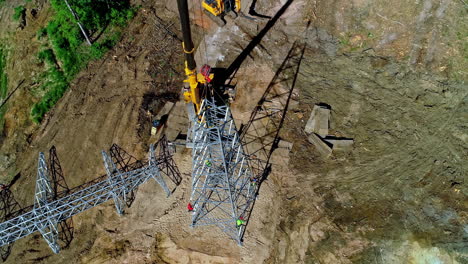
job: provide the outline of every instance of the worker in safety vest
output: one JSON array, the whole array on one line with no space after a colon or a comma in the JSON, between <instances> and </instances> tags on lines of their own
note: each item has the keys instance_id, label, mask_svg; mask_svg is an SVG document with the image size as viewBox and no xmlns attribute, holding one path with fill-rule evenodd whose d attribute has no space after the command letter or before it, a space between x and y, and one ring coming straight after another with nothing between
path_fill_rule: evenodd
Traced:
<instances>
[{"instance_id":1,"label":"worker in safety vest","mask_svg":"<svg viewBox=\"0 0 468 264\"><path fill-rule=\"evenodd\" d=\"M211 163L209 160L205 160L205 164L207 167L211 167L212 164Z\"/></svg>"},{"instance_id":2,"label":"worker in safety vest","mask_svg":"<svg viewBox=\"0 0 468 264\"><path fill-rule=\"evenodd\" d=\"M239 217L236 221L236 225L238 228L242 225L245 224L245 219L244 221L243 217Z\"/></svg>"},{"instance_id":3,"label":"worker in safety vest","mask_svg":"<svg viewBox=\"0 0 468 264\"><path fill-rule=\"evenodd\" d=\"M192 203L188 203L187 207L188 211L188 212L192 212L194 209L192 205L190 204Z\"/></svg>"},{"instance_id":4,"label":"worker in safety vest","mask_svg":"<svg viewBox=\"0 0 468 264\"><path fill-rule=\"evenodd\" d=\"M251 184L253 187L257 184L258 180L257 178L252 178L250 179L251 183Z\"/></svg>"}]
</instances>

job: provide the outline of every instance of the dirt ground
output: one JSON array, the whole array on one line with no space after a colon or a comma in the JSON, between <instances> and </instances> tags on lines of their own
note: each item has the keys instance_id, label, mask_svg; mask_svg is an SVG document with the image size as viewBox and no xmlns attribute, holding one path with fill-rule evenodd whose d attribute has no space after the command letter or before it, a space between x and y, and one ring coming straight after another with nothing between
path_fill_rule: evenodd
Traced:
<instances>
[{"instance_id":1,"label":"dirt ground","mask_svg":"<svg viewBox=\"0 0 468 264\"><path fill-rule=\"evenodd\" d=\"M296 77L294 102L288 110L280 136L283 141L293 143L291 152L281 148L273 153L271 174L262 185L246 233L244 246L240 247L220 233L208 228L190 229L186 208L190 186L191 151L179 147L174 157L184 179L169 199L155 182L150 181L139 188L135 202L123 216L118 216L111 201L74 217L75 237L70 246L55 256L38 233L16 241L7 263L266 263L468 263L467 166L468 149L467 114L467 8L463 1L395 1L396 8L389 8L387 1L354 0L350 1L289 0L277 1L243 1L243 15L220 28L209 21L194 3L192 10L198 63L227 68L238 63L232 82L236 87L237 96L232 106L237 125L246 124L255 105L271 82L295 42L305 46L298 73L287 78ZM25 121L28 114L19 104L29 104L34 98L22 101L19 93L9 109L7 121L24 120L9 126L7 136L2 142L2 155L14 161L14 173L20 176L11 188L22 206L32 204L38 153L55 145L69 186L76 186L105 173L100 151L116 143L139 158L144 158L149 145L154 139L149 137L150 119L168 100L177 101L182 79L183 63L179 43L156 26L153 10L177 33L178 23L172 1L144 1L135 19L131 22L120 43L101 60L91 63L76 79L69 90L38 128ZM335 153L324 160L307 140L303 129L315 103L325 103L331 106L331 134L355 139L352 152ZM183 103L178 102L169 117L166 133L171 137L188 126ZM38 11L41 23L25 25L26 36L33 39L38 27L47 20L47 4ZM24 78L31 83L30 70L11 78L14 82ZM22 67L12 66L9 71L21 71ZM242 52L251 47L249 54Z\"/></svg>"}]
</instances>

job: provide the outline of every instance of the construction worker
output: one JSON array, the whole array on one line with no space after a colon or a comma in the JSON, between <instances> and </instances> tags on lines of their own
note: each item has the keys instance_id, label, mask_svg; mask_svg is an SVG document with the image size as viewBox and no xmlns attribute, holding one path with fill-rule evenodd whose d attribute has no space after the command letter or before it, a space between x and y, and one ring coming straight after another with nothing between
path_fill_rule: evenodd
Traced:
<instances>
[{"instance_id":1,"label":"construction worker","mask_svg":"<svg viewBox=\"0 0 468 264\"><path fill-rule=\"evenodd\" d=\"M188 212L192 212L194 209L192 205L190 204L192 203L188 203L187 207L188 211Z\"/></svg>"},{"instance_id":2,"label":"construction worker","mask_svg":"<svg viewBox=\"0 0 468 264\"><path fill-rule=\"evenodd\" d=\"M238 229L241 225L245 224L245 219L244 221L243 217L239 217L236 221L236 225Z\"/></svg>"},{"instance_id":3,"label":"construction worker","mask_svg":"<svg viewBox=\"0 0 468 264\"><path fill-rule=\"evenodd\" d=\"M205 160L205 164L207 167L211 167L212 164L211 163L209 160Z\"/></svg>"},{"instance_id":4,"label":"construction worker","mask_svg":"<svg viewBox=\"0 0 468 264\"><path fill-rule=\"evenodd\" d=\"M256 178L252 178L250 179L251 183L251 186L254 187L255 187L258 181L258 179Z\"/></svg>"}]
</instances>

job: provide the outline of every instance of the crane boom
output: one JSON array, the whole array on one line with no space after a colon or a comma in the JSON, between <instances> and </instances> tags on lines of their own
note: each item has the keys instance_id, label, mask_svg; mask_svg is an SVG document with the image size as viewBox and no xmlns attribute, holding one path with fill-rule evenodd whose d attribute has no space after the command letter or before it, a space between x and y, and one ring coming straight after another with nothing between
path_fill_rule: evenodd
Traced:
<instances>
[{"instance_id":1,"label":"crane boom","mask_svg":"<svg viewBox=\"0 0 468 264\"><path fill-rule=\"evenodd\" d=\"M182 47L185 55L185 70L186 78L184 81L184 99L186 103L192 103L194 106L195 113L199 112L201 102L200 97L200 88L201 84L205 83L204 78L200 78L199 74L197 73L196 64L194 57L194 51L195 49L192 40L189 17L188 5L187 0L177 0L178 9L183 37Z\"/></svg>"}]
</instances>

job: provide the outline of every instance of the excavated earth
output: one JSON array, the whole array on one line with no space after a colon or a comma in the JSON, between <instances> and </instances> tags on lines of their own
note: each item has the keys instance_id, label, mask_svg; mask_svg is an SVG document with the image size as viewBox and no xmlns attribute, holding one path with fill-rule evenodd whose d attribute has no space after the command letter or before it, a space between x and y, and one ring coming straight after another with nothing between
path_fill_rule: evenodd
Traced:
<instances>
[{"instance_id":1,"label":"excavated earth","mask_svg":"<svg viewBox=\"0 0 468 264\"><path fill-rule=\"evenodd\" d=\"M195 2L191 10L198 65L208 63L214 67L232 69L231 83L236 89L236 100L231 104L238 127L247 123L258 101L277 74L294 81L294 92L279 135L284 144L272 153L272 171L262 185L241 248L213 227L189 229L189 216L186 210L190 187L191 150L177 147L175 158L183 179L168 199L156 182L150 181L138 188L136 200L123 216L118 215L111 201L73 217L75 239L58 254L53 254L38 233L16 241L6 263L350 263L468 263L468 190L467 186L468 156L468 105L467 68L468 18L466 1L434 0L404 1L362 0L344 1L298 0L264 1L243 1L242 15L235 19L227 18L227 26L218 27L203 15ZM77 76L70 89L38 128L26 120L29 111L19 93L13 98L6 117L10 125L1 147L2 157L13 157L16 177L11 189L19 203L24 206L32 204L38 153L55 144L68 186L74 187L105 174L100 152L115 142L138 158L144 158L148 147L156 139L149 136L151 116L159 111L167 101L177 102L170 114L164 133L173 139L188 127L184 104L177 99L183 77L183 59L178 41L164 33L158 25L157 14L171 30L180 35L174 0L137 2L143 6L126 30L121 42L102 59L92 63ZM331 157L323 158L307 138L304 128L314 105L321 103L331 106L330 135L355 139L352 151L334 152ZM299 68L286 74L279 71L293 45L304 47L301 59L295 61ZM14 36L20 36L23 31L34 32L27 16L25 28L8 27ZM48 6L44 3L36 16L46 21ZM33 77L25 75L9 78L13 84L24 78L30 84ZM7 73L18 72L22 67L13 65L8 67ZM282 91L292 88L278 84L275 89ZM12 47L11 56L20 53Z\"/></svg>"}]
</instances>

